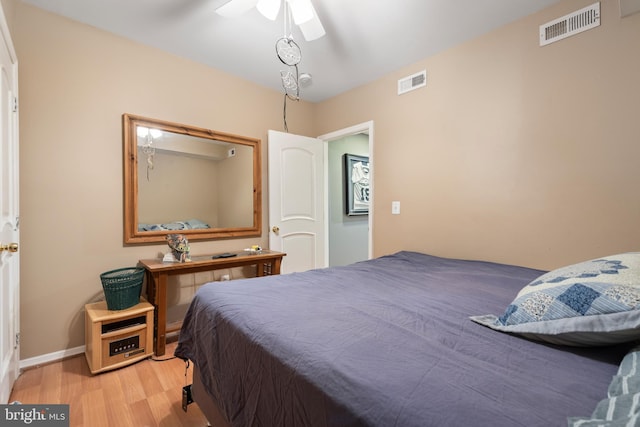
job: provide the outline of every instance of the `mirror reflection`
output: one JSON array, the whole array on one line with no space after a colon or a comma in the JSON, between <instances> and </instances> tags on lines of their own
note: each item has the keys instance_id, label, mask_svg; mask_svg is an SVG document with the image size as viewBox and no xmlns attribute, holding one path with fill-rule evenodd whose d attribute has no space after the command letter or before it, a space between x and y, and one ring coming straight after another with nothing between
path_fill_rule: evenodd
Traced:
<instances>
[{"instance_id":1,"label":"mirror reflection","mask_svg":"<svg viewBox=\"0 0 640 427\"><path fill-rule=\"evenodd\" d=\"M242 137L189 126L128 115L124 115L125 139L125 162L129 163L125 170L125 243L164 242L164 235L171 233L183 233L190 240L260 235L260 140Z\"/></svg>"}]
</instances>

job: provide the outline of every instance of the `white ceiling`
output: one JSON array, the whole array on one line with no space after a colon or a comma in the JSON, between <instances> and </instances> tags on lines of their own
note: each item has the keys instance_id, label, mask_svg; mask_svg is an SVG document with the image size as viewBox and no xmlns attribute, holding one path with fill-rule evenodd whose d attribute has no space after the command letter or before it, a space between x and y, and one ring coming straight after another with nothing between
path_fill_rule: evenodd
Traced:
<instances>
[{"instance_id":1,"label":"white ceiling","mask_svg":"<svg viewBox=\"0 0 640 427\"><path fill-rule=\"evenodd\" d=\"M301 99L318 102L379 78L384 75L554 4L557 0L312 0L327 33L324 37L307 43L296 28L293 33L294 40L300 45L302 52L300 71L313 75L313 85L302 89ZM275 41L284 35L282 11L275 22L266 19L254 9L238 18L224 18L214 13L215 0L22 0L22 1L70 18L242 77L263 86L282 91L279 71L285 69L275 54Z\"/></svg>"}]
</instances>

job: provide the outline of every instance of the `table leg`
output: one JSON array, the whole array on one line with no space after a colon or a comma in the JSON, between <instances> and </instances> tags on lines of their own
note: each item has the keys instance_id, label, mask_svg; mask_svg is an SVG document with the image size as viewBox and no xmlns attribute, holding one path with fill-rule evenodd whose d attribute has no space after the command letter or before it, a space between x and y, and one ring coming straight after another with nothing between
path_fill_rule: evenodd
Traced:
<instances>
[{"instance_id":1,"label":"table leg","mask_svg":"<svg viewBox=\"0 0 640 427\"><path fill-rule=\"evenodd\" d=\"M264 276L265 274L265 262L258 262L256 265L256 276L259 277Z\"/></svg>"},{"instance_id":2,"label":"table leg","mask_svg":"<svg viewBox=\"0 0 640 427\"><path fill-rule=\"evenodd\" d=\"M271 268L272 266L271 273L271 274L275 275L279 275L280 273L281 265L282 261L282 257L278 257L273 260L272 263Z\"/></svg>"},{"instance_id":3,"label":"table leg","mask_svg":"<svg viewBox=\"0 0 640 427\"><path fill-rule=\"evenodd\" d=\"M155 352L156 356L161 356L165 354L166 334L166 328L167 318L166 314L167 308L167 289L168 275L160 272L157 276L156 299L157 303L155 312L156 322L155 326L156 332Z\"/></svg>"},{"instance_id":4,"label":"table leg","mask_svg":"<svg viewBox=\"0 0 640 427\"><path fill-rule=\"evenodd\" d=\"M167 274L147 272L147 300L154 305L153 319L154 321L153 329L154 347L154 353L158 356L164 355L165 351L166 319L166 302Z\"/></svg>"}]
</instances>

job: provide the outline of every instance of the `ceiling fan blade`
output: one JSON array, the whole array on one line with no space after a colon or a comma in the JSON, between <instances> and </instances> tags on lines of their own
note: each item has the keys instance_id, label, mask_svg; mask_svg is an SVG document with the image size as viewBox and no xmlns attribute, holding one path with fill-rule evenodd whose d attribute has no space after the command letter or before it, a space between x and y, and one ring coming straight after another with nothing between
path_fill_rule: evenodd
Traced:
<instances>
[{"instance_id":1,"label":"ceiling fan blade","mask_svg":"<svg viewBox=\"0 0 640 427\"><path fill-rule=\"evenodd\" d=\"M286 0L289 4L294 21L295 25L300 25L313 19L314 14L312 5L310 0Z\"/></svg>"},{"instance_id":2,"label":"ceiling fan blade","mask_svg":"<svg viewBox=\"0 0 640 427\"><path fill-rule=\"evenodd\" d=\"M258 0L230 0L215 10L217 14L226 17L236 17L241 15L245 12L256 6Z\"/></svg>"},{"instance_id":3,"label":"ceiling fan blade","mask_svg":"<svg viewBox=\"0 0 640 427\"><path fill-rule=\"evenodd\" d=\"M312 41L325 35L325 31L310 0L217 0L220 5L215 9L216 13L225 17L236 17L241 15L255 6L262 15L271 20L275 20L278 15L282 1L288 2L293 19L296 25L298 25L306 41Z\"/></svg>"},{"instance_id":4,"label":"ceiling fan blade","mask_svg":"<svg viewBox=\"0 0 640 427\"><path fill-rule=\"evenodd\" d=\"M317 39L325 35L325 30L312 4L310 2L309 4L313 13L313 18L310 20L298 26L299 27L306 41L312 41Z\"/></svg>"},{"instance_id":5,"label":"ceiling fan blade","mask_svg":"<svg viewBox=\"0 0 640 427\"><path fill-rule=\"evenodd\" d=\"M260 13L268 19L275 20L279 13L280 7L282 0L258 0L256 7Z\"/></svg>"}]
</instances>

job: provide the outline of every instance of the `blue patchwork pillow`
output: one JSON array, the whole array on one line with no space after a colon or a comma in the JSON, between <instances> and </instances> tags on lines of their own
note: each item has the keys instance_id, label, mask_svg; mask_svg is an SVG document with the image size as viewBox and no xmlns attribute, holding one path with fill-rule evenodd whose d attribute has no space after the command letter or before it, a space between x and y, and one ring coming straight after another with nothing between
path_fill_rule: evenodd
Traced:
<instances>
[{"instance_id":1,"label":"blue patchwork pillow","mask_svg":"<svg viewBox=\"0 0 640 427\"><path fill-rule=\"evenodd\" d=\"M640 252L615 255L579 263L554 270L539 277L523 288L501 316L487 315L470 317L473 321L499 331L514 333L533 339L564 345L587 346L608 345L640 339Z\"/></svg>"}]
</instances>

